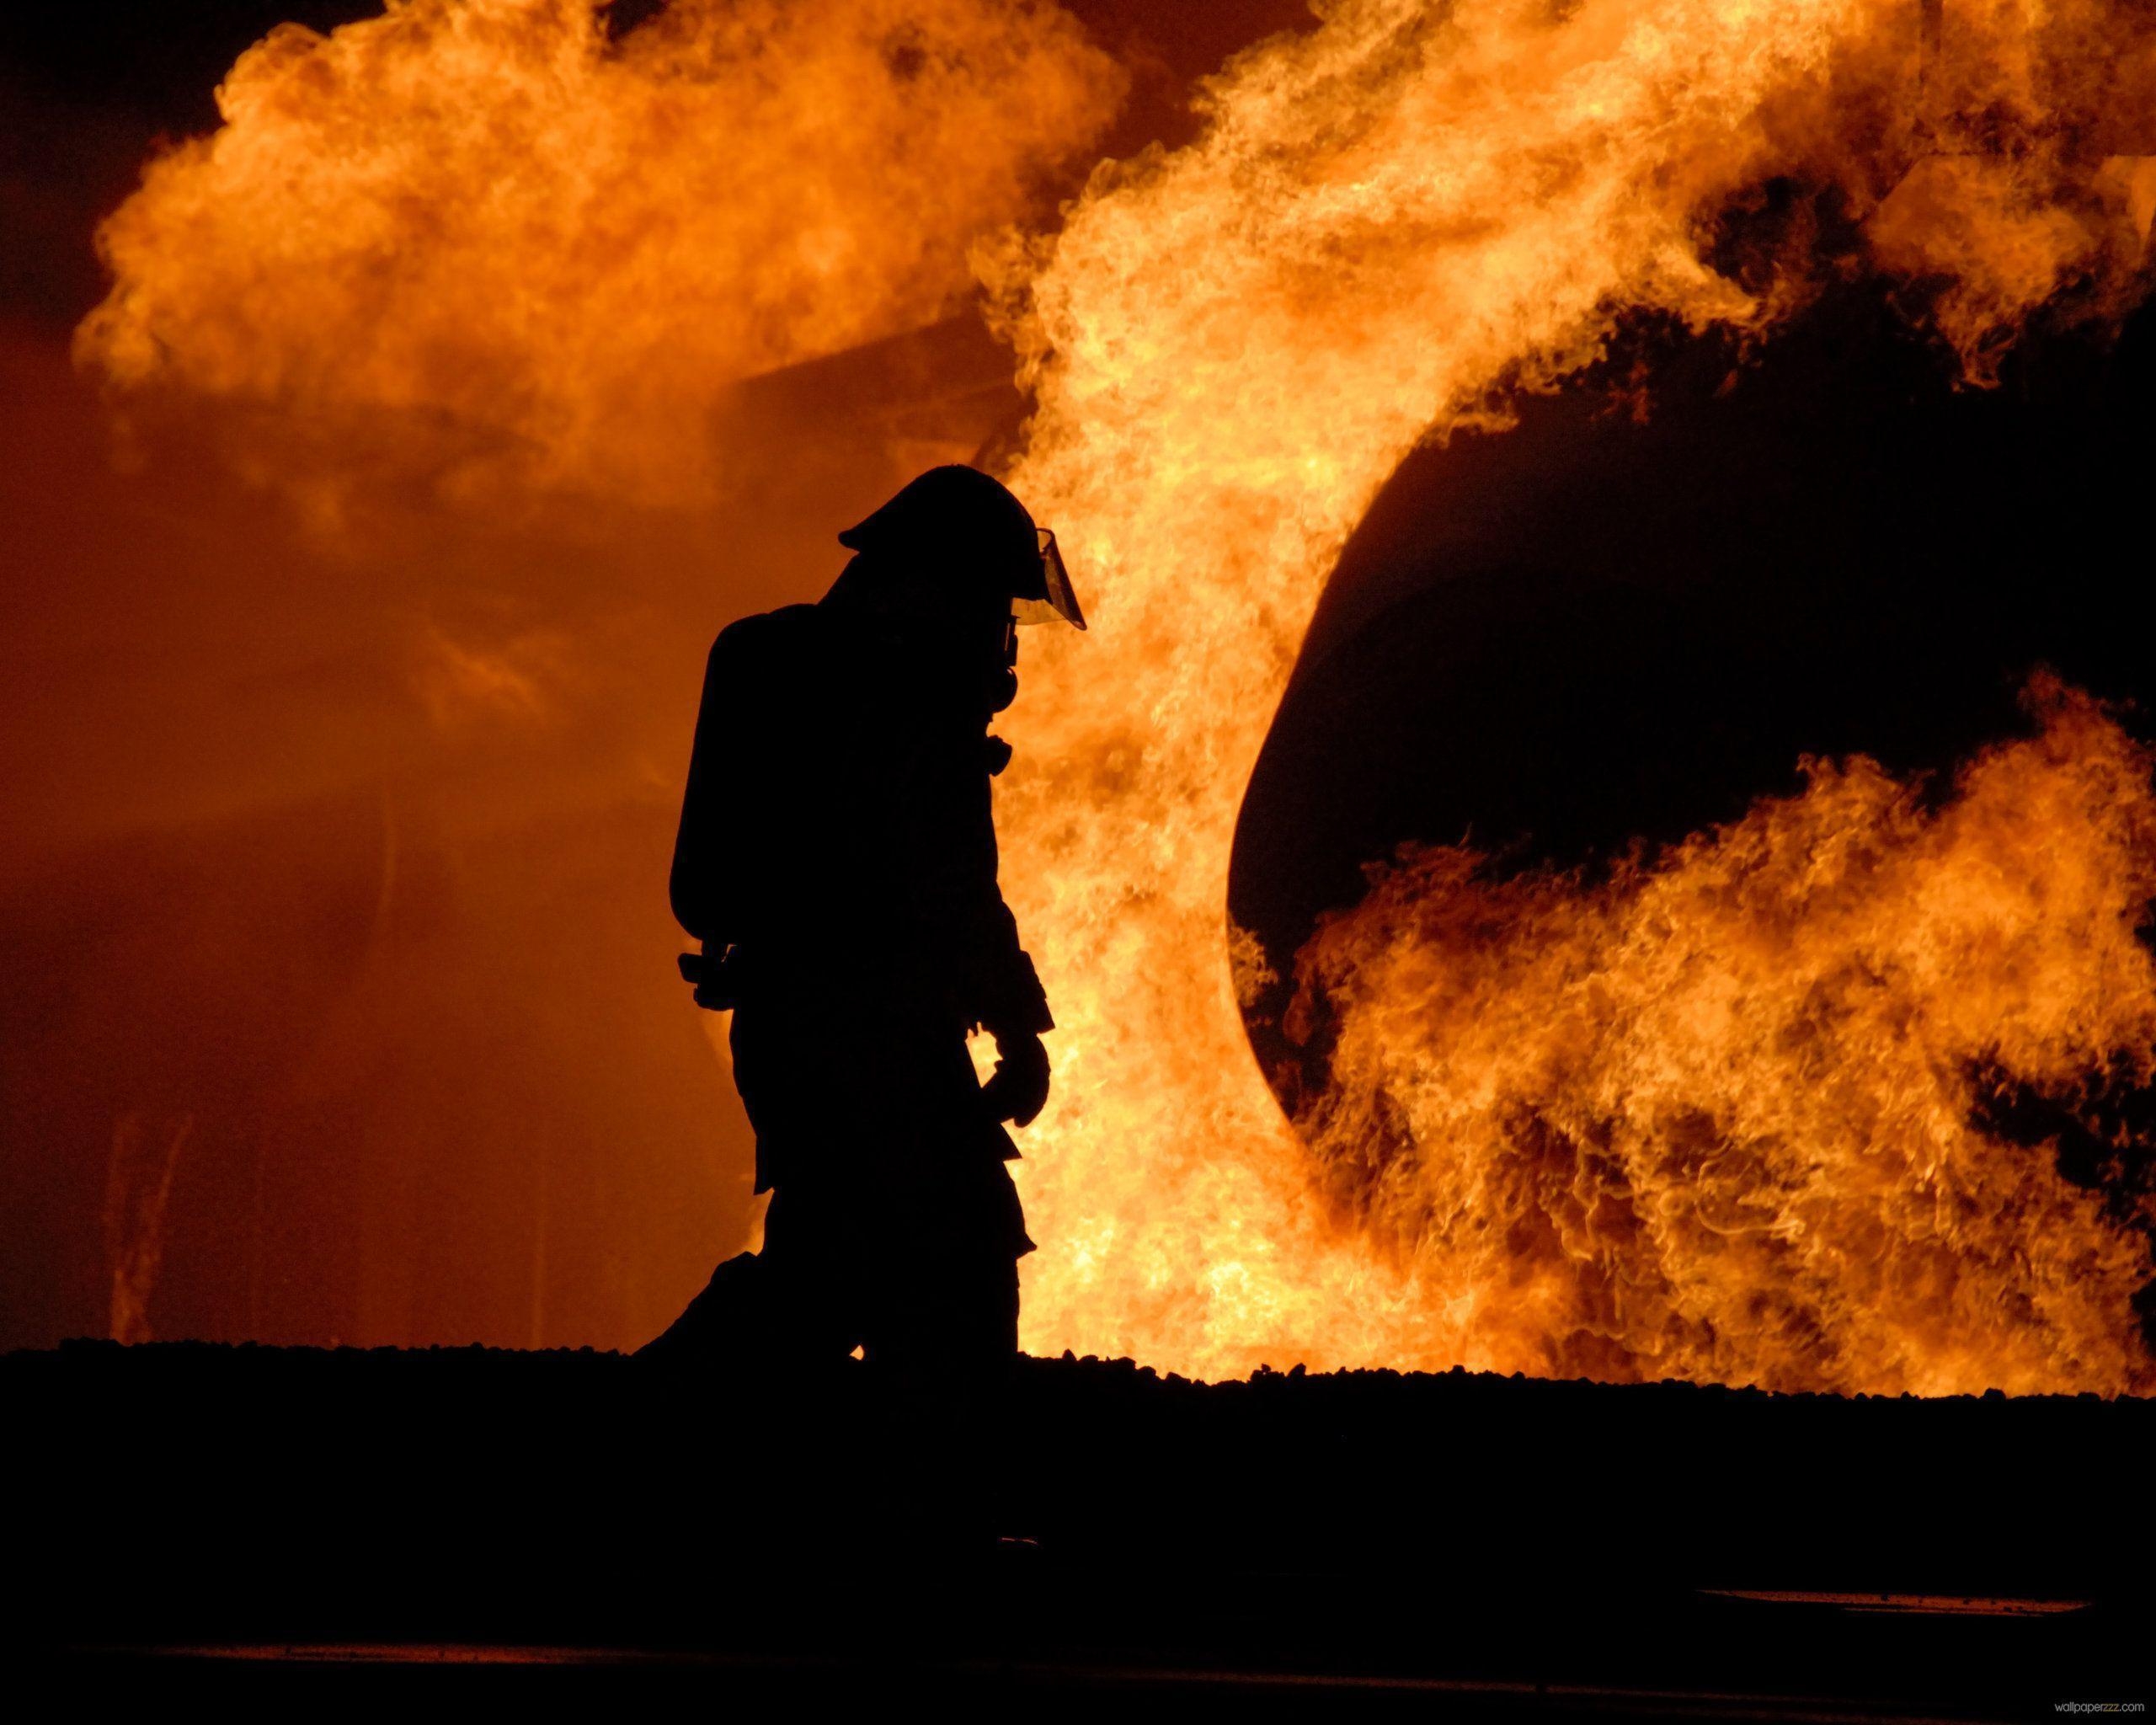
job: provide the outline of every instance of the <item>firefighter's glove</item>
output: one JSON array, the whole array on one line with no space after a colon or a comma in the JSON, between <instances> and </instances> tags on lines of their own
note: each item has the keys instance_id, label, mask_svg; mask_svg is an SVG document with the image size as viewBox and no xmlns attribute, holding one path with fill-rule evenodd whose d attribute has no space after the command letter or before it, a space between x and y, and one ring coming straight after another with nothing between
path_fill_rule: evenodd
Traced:
<instances>
[{"instance_id":1,"label":"firefighter's glove","mask_svg":"<svg viewBox=\"0 0 2156 1725\"><path fill-rule=\"evenodd\" d=\"M1039 1114L1049 1096L1050 1069L1047 1051L1038 1034L1027 1032L995 1032L999 1060L982 1092L994 1119L1024 1127Z\"/></svg>"}]
</instances>

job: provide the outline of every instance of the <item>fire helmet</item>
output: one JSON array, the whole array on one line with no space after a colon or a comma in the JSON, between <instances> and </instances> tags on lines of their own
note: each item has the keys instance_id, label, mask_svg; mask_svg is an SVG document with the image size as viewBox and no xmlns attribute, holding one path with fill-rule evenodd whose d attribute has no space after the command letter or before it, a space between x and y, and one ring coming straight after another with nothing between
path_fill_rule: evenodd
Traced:
<instances>
[{"instance_id":1,"label":"fire helmet","mask_svg":"<svg viewBox=\"0 0 2156 1725\"><path fill-rule=\"evenodd\" d=\"M1022 502L996 479L970 467L953 464L935 467L915 478L868 517L837 535L841 543L867 558L936 572L939 579L971 585L1011 602L1015 620L1024 625L1061 619L1082 630L1087 627L1052 531L1038 528Z\"/></svg>"}]
</instances>

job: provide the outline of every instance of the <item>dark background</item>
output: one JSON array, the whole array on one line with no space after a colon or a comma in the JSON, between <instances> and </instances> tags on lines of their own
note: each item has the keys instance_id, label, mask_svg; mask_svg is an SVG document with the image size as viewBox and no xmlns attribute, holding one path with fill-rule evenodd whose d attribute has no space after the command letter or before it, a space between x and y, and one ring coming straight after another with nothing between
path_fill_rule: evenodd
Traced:
<instances>
[{"instance_id":1,"label":"dark background","mask_svg":"<svg viewBox=\"0 0 2156 1725\"><path fill-rule=\"evenodd\" d=\"M1981 745L2029 729L2016 697L2040 664L2128 711L2140 734L2156 685L2150 643L2151 319L2138 315L2116 343L2093 330L2038 328L2009 360L1996 388L1963 387L1952 360L1874 289L1838 288L1747 358L1728 342L1641 323L1561 395L1524 399L1517 429L1420 451L1402 466L1348 545L1243 806L1234 892L1236 912L1279 955L1299 948L1317 913L1360 896L1360 868L1406 841L1472 844L1514 866L1580 863L1640 840L1659 844L1739 815L1753 798L1799 788L1798 756L1866 753L1898 772L1944 772Z\"/></svg>"}]
</instances>

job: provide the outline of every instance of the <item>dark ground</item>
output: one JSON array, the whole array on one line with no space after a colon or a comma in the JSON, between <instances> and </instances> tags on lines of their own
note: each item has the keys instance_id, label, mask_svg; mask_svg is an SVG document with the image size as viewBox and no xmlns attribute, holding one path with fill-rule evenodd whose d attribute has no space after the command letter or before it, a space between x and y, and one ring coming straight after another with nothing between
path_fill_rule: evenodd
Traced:
<instances>
[{"instance_id":1,"label":"dark ground","mask_svg":"<svg viewBox=\"0 0 2156 1725\"><path fill-rule=\"evenodd\" d=\"M8 1515L21 1650L92 1700L118 1691L294 1703L451 1689L724 1701L894 1700L1023 1706L1175 1703L1219 1692L1273 1711L1386 1706L1449 1717L1570 1714L1771 1718L2015 1718L2052 1714L2055 1701L2149 1699L2152 1402L2084 1398L1838 1399L1697 1388L1364 1373L1199 1386L1117 1362L1028 1360L1000 1408L933 1402L878 1386L862 1368L781 1397L659 1385L614 1354L291 1350L88 1343L0 1359L16 1497ZM1800 1593L1887 1597L1817 1603Z\"/></svg>"}]
</instances>

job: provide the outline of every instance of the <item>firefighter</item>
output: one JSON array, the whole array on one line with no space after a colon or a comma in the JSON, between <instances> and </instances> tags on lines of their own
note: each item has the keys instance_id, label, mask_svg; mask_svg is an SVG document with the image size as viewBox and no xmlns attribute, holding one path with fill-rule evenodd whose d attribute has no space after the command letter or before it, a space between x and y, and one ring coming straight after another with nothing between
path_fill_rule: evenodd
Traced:
<instances>
[{"instance_id":1,"label":"firefighter","mask_svg":"<svg viewBox=\"0 0 2156 1725\"><path fill-rule=\"evenodd\" d=\"M1054 542L1006 487L974 468L948 465L922 474L839 540L855 554L823 601L743 619L721 633L708 660L670 886L675 915L702 949L681 961L702 1007L731 1010L734 1076L756 1135L756 1191L771 1193L761 1252L731 1259L646 1355L674 1361L810 1366L852 1353L909 1377L979 1377L1016 1356L1018 1258L1033 1248L1006 1163L1017 1155L1006 1126L1032 1121L1048 1098L1050 1010L999 888L990 782L1011 756L988 725L1016 696L1017 625L1058 620L1086 627ZM993 1038L998 1058L986 1085L977 1080L967 1039L977 1029Z\"/></svg>"}]
</instances>

